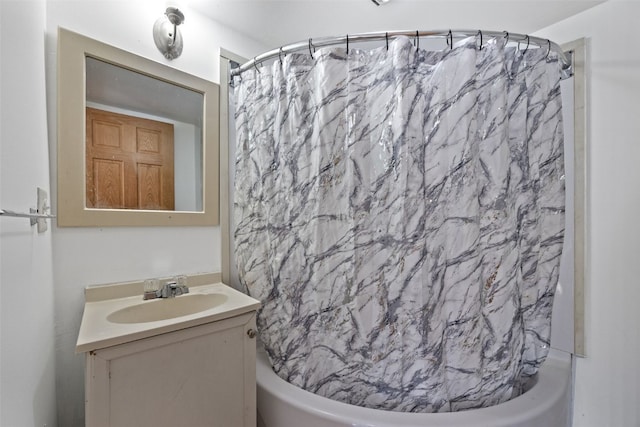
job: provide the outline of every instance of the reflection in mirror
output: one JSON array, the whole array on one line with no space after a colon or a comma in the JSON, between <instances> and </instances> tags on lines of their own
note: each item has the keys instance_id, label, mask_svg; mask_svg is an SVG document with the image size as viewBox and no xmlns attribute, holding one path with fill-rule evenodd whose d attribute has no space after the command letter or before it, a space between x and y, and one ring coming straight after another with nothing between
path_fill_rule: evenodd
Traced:
<instances>
[{"instance_id":1,"label":"reflection in mirror","mask_svg":"<svg viewBox=\"0 0 640 427\"><path fill-rule=\"evenodd\" d=\"M57 226L146 226L169 225L218 225L218 119L218 85L214 83L66 30L58 29L58 154Z\"/></svg>"},{"instance_id":2,"label":"reflection in mirror","mask_svg":"<svg viewBox=\"0 0 640 427\"><path fill-rule=\"evenodd\" d=\"M86 208L109 208L193 211L202 211L202 137L203 95L195 91L150 77L88 56L86 62Z\"/></svg>"}]
</instances>

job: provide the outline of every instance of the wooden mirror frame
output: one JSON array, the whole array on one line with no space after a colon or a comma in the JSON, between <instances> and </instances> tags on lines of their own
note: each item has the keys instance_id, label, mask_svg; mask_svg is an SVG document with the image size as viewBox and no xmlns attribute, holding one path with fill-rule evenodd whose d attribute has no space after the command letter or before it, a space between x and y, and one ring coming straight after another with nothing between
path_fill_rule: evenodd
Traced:
<instances>
[{"instance_id":1,"label":"wooden mirror frame","mask_svg":"<svg viewBox=\"0 0 640 427\"><path fill-rule=\"evenodd\" d=\"M123 226L194 226L219 225L219 85L67 30L59 27L58 36L58 102L57 106L58 120L57 159L57 225L63 227L79 226L84 227ZM204 99L202 124L203 160L203 210L198 212L161 210L97 209L86 207L85 148L86 127L85 120L86 93L85 82L87 56L201 93Z\"/></svg>"}]
</instances>

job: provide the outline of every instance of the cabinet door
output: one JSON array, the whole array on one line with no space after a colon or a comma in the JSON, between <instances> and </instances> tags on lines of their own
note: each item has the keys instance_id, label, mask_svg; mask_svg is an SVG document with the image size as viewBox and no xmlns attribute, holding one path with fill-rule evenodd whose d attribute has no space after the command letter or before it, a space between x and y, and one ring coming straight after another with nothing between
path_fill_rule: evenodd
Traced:
<instances>
[{"instance_id":1,"label":"cabinet door","mask_svg":"<svg viewBox=\"0 0 640 427\"><path fill-rule=\"evenodd\" d=\"M255 340L248 336L248 330L255 328L255 314L251 313L216 322L165 334L93 352L87 355L87 425L122 427L163 426L200 427L209 426L230 427L255 426Z\"/></svg>"}]
</instances>

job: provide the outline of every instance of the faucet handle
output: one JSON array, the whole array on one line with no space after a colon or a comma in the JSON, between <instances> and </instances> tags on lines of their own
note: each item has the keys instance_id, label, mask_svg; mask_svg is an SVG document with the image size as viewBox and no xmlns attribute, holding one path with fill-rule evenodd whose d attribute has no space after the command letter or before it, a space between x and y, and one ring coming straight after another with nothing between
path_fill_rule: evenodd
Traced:
<instances>
[{"instance_id":1,"label":"faucet handle","mask_svg":"<svg viewBox=\"0 0 640 427\"><path fill-rule=\"evenodd\" d=\"M160 287L159 279L155 278L151 279L146 279L144 282L144 288L143 299L145 300L150 299L154 299L160 296L158 294Z\"/></svg>"},{"instance_id":2,"label":"faucet handle","mask_svg":"<svg viewBox=\"0 0 640 427\"><path fill-rule=\"evenodd\" d=\"M179 295L189 293L189 289L187 286L187 276L185 275L180 275L175 277L175 280L177 284L176 294Z\"/></svg>"}]
</instances>

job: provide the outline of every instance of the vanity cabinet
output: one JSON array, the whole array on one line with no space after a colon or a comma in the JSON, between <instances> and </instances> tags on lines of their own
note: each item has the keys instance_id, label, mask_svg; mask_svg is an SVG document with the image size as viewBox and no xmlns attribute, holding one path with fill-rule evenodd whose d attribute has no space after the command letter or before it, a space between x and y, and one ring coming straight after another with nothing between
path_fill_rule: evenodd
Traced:
<instances>
[{"instance_id":1,"label":"vanity cabinet","mask_svg":"<svg viewBox=\"0 0 640 427\"><path fill-rule=\"evenodd\" d=\"M162 427L254 427L256 423L256 386L255 373L256 341L254 337L255 325L255 310L240 315L87 352L85 381L86 391L86 426L141 427L147 426Z\"/></svg>"}]
</instances>

